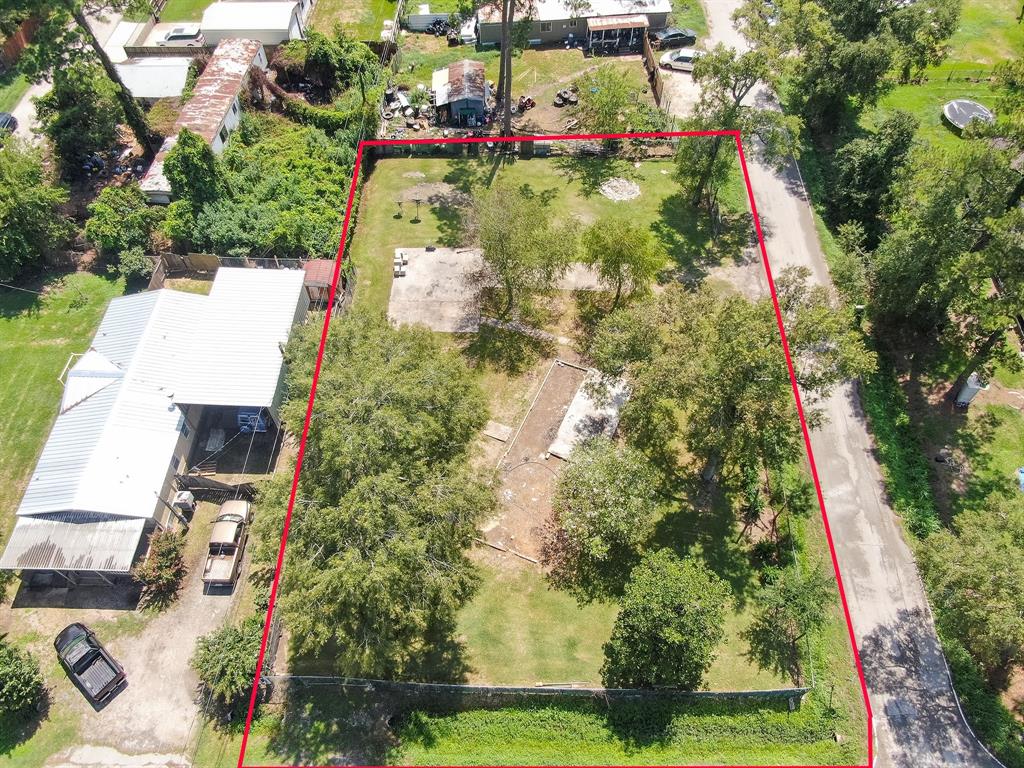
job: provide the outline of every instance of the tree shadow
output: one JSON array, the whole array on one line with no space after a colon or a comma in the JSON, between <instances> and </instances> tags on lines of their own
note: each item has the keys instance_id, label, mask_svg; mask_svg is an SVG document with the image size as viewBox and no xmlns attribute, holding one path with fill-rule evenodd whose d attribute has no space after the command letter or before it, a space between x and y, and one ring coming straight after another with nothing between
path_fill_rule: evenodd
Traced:
<instances>
[{"instance_id":1,"label":"tree shadow","mask_svg":"<svg viewBox=\"0 0 1024 768\"><path fill-rule=\"evenodd\" d=\"M496 150L490 152L486 151L478 156L453 158L448 161L448 168L442 180L464 193L471 194L482 188L490 187L494 181L502 167L513 164L518 160L514 154Z\"/></svg>"},{"instance_id":2,"label":"tree shadow","mask_svg":"<svg viewBox=\"0 0 1024 768\"><path fill-rule=\"evenodd\" d=\"M729 584L733 594L736 608L741 611L756 588L755 571L749 552L743 540L738 539L735 517L725 489L717 484L707 487L699 478L682 476L679 480L668 479L668 489L675 501L672 507L657 523L652 540L653 546L670 548L682 557L701 557L712 571Z\"/></svg>"},{"instance_id":3,"label":"tree shadow","mask_svg":"<svg viewBox=\"0 0 1024 768\"><path fill-rule=\"evenodd\" d=\"M389 727L390 709L383 700L361 691L338 686L309 688L294 686L285 692L279 715L272 728L269 740L269 751L282 759L282 764L301 765L385 765L392 761L398 743Z\"/></svg>"},{"instance_id":4,"label":"tree shadow","mask_svg":"<svg viewBox=\"0 0 1024 768\"><path fill-rule=\"evenodd\" d=\"M530 368L541 358L553 355L555 346L551 340L537 337L511 330L481 324L477 333L469 337L469 342L463 349L463 353L474 367L489 366L513 376L521 374Z\"/></svg>"},{"instance_id":5,"label":"tree shadow","mask_svg":"<svg viewBox=\"0 0 1024 768\"><path fill-rule=\"evenodd\" d=\"M749 644L749 649L744 655L756 664L759 669L770 672L777 676L787 676L795 686L801 683L801 670L799 649L776 627L770 624L767 620L755 619L753 623L741 633L741 637Z\"/></svg>"},{"instance_id":6,"label":"tree shadow","mask_svg":"<svg viewBox=\"0 0 1024 768\"><path fill-rule=\"evenodd\" d=\"M0 755L9 756L18 746L27 742L33 737L49 716L51 705L50 693L44 689L34 709L29 712L20 714L9 713L0 715Z\"/></svg>"},{"instance_id":7,"label":"tree shadow","mask_svg":"<svg viewBox=\"0 0 1024 768\"><path fill-rule=\"evenodd\" d=\"M554 168L566 177L567 182L578 181L581 186L581 196L590 197L599 192L602 185L613 178L619 177L628 178L635 175L632 166L622 158L616 157L603 158L599 157L588 157L574 153L556 156L553 161Z\"/></svg>"}]
</instances>

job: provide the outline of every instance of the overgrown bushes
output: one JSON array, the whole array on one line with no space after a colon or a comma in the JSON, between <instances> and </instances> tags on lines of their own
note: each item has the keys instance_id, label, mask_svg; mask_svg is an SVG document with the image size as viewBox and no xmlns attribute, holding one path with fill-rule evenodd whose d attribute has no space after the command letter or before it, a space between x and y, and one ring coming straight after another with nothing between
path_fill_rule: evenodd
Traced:
<instances>
[{"instance_id":1,"label":"overgrown bushes","mask_svg":"<svg viewBox=\"0 0 1024 768\"><path fill-rule=\"evenodd\" d=\"M891 505L895 512L903 518L913 534L923 538L939 529L939 519L929 479L929 465L918 442L907 411L908 403L891 364L884 356L880 356L877 371L862 378L862 402L868 416Z\"/></svg>"},{"instance_id":2,"label":"overgrown bushes","mask_svg":"<svg viewBox=\"0 0 1024 768\"><path fill-rule=\"evenodd\" d=\"M133 576L143 588L142 600L143 604L160 609L169 605L176 597L182 581L187 573L187 566L184 560L185 532L181 530L160 530L151 535L149 556L133 568Z\"/></svg>"},{"instance_id":3,"label":"overgrown bushes","mask_svg":"<svg viewBox=\"0 0 1024 768\"><path fill-rule=\"evenodd\" d=\"M24 717L39 702L43 694L43 680L38 663L29 652L20 650L6 640L5 636L0 635L0 717Z\"/></svg>"}]
</instances>

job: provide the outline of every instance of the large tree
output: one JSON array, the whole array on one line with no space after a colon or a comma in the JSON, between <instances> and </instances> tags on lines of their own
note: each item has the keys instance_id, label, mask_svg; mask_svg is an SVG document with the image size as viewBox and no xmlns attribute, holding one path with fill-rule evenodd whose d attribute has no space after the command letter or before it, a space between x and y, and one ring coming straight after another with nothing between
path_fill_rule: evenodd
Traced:
<instances>
[{"instance_id":1,"label":"large tree","mask_svg":"<svg viewBox=\"0 0 1024 768\"><path fill-rule=\"evenodd\" d=\"M53 184L44 168L40 150L9 139L0 152L0 280L9 280L23 270L39 263L45 254L60 247L74 231L73 223L59 210L68 199L67 190Z\"/></svg>"},{"instance_id":2,"label":"large tree","mask_svg":"<svg viewBox=\"0 0 1024 768\"><path fill-rule=\"evenodd\" d=\"M683 125L684 130L703 131L739 131L745 140L755 137L761 142L760 153L767 162L779 164L798 154L800 121L776 110L753 105L750 98L758 87L773 91L779 84L781 55L768 45L742 54L719 43L712 51L700 57L694 65L693 78L701 86L701 96L692 116ZM702 204L711 209L716 203L718 192L736 163L733 138L719 134L712 136L697 136L681 139L677 153L676 175L694 207Z\"/></svg>"},{"instance_id":3,"label":"large tree","mask_svg":"<svg viewBox=\"0 0 1024 768\"><path fill-rule=\"evenodd\" d=\"M553 583L574 593L581 602L619 594L639 556L643 545L652 532L657 510L656 490L657 475L643 454L631 448L618 448L607 438L599 437L583 443L573 451L572 458L559 477L552 503L552 514L545 528L542 560Z\"/></svg>"},{"instance_id":4,"label":"large tree","mask_svg":"<svg viewBox=\"0 0 1024 768\"><path fill-rule=\"evenodd\" d=\"M996 148L985 141L970 141L950 153L932 151L916 153L911 172L906 173L895 191L899 204L872 260L872 305L877 314L887 325L908 324L919 330L940 332L961 349L968 360L950 395L972 371L987 375L999 361L1015 366L1020 364L1008 342L1005 333L1024 308L1024 270L1021 266L1024 221L1019 210L1011 206L1021 175L1011 167L1012 154ZM998 290L993 290L993 279L997 280Z\"/></svg>"},{"instance_id":5,"label":"large tree","mask_svg":"<svg viewBox=\"0 0 1024 768\"><path fill-rule=\"evenodd\" d=\"M481 521L492 512L497 501L487 478L466 468L466 449L486 420L485 400L464 361L423 328L392 328L383 316L356 310L333 325L320 375L296 505L293 515L280 606L298 649L307 653L331 649L343 674L369 676L458 674L453 662L456 611L470 598L476 583L475 569L465 556ZM295 335L287 350L289 401L283 409L284 421L295 431L302 428L320 333L312 325ZM254 556L258 579L265 583L274 564L288 492L288 483L270 483L260 492Z\"/></svg>"},{"instance_id":6,"label":"large tree","mask_svg":"<svg viewBox=\"0 0 1024 768\"><path fill-rule=\"evenodd\" d=\"M772 303L768 299L753 303L738 295L722 294L707 286L693 292L674 285L657 297L611 313L598 326L591 352L597 367L608 375L627 375L634 392L623 412L623 428L629 439L656 455L674 455L673 442L679 436L689 452L704 463L703 476L710 480L724 468L732 472L753 466L766 472L786 464L800 453L792 392ZM873 360L857 337L850 332L831 297L808 286L805 273L783 273L781 301L788 328L794 329L789 343L795 361L797 377L809 399L825 396L839 381L871 368ZM813 423L818 413L812 406L806 410Z\"/></svg>"},{"instance_id":7,"label":"large tree","mask_svg":"<svg viewBox=\"0 0 1024 768\"><path fill-rule=\"evenodd\" d=\"M1014 666L1024 661L1024 591L1019 587L1024 581L1024 503L1018 494L1008 498L998 494L990 497L981 509L962 512L956 518L953 531L943 530L926 539L919 555L919 562L936 606L939 625L959 639L982 668L990 685L996 690L1004 690Z\"/></svg>"},{"instance_id":8,"label":"large tree","mask_svg":"<svg viewBox=\"0 0 1024 768\"><path fill-rule=\"evenodd\" d=\"M52 142L59 158L63 175L69 177L81 175L83 162L95 153L105 152L115 145L119 136L119 125L123 118L123 112L114 92L116 86L107 79L100 68L91 61L75 59L53 73L53 89L36 99L37 115L43 132Z\"/></svg>"},{"instance_id":9,"label":"large tree","mask_svg":"<svg viewBox=\"0 0 1024 768\"><path fill-rule=\"evenodd\" d=\"M576 237L567 224L556 220L554 207L546 194L537 192L527 186L500 180L476 196L469 214L469 227L480 247L485 265L485 280L498 286L503 296L501 315L508 315L517 305L522 306L532 296L549 291L568 267L575 252Z\"/></svg>"},{"instance_id":10,"label":"large tree","mask_svg":"<svg viewBox=\"0 0 1024 768\"><path fill-rule=\"evenodd\" d=\"M612 309L617 307L623 292L642 293L647 291L659 272L666 265L666 253L660 242L656 239L650 228L639 225L626 217L605 217L586 228L582 236L582 260L595 267L604 285L609 289L615 291Z\"/></svg>"},{"instance_id":11,"label":"large tree","mask_svg":"<svg viewBox=\"0 0 1024 768\"><path fill-rule=\"evenodd\" d=\"M145 117L139 105L121 80L117 71L89 23L88 18L105 18L107 14L142 14L152 11L148 0L0 0L0 13L16 11L33 15L42 22L30 44L19 60L19 67L26 75L36 80L56 75L74 61L87 60L98 62L114 87L113 94L119 103L126 121L145 154L151 157L153 150Z\"/></svg>"},{"instance_id":12,"label":"large tree","mask_svg":"<svg viewBox=\"0 0 1024 768\"><path fill-rule=\"evenodd\" d=\"M856 138L841 146L836 152L832 163L833 171L827 194L829 219L836 227L850 221L860 225L865 235L865 245L872 248L876 245L883 229L882 213L892 205L892 186L908 160L919 124L914 116L902 110L896 110L885 118L870 135Z\"/></svg>"},{"instance_id":13,"label":"large tree","mask_svg":"<svg viewBox=\"0 0 1024 768\"><path fill-rule=\"evenodd\" d=\"M121 186L106 186L88 207L89 215L85 229L86 237L101 249L104 255L115 256L132 247L148 248L149 239L162 213L159 209L149 206L145 195L135 182Z\"/></svg>"},{"instance_id":14,"label":"large tree","mask_svg":"<svg viewBox=\"0 0 1024 768\"><path fill-rule=\"evenodd\" d=\"M681 559L666 548L646 556L634 570L627 586L611 637L605 645L605 662L602 668L602 679L606 687L645 688L657 686L671 686L689 690L698 690L716 655L716 650L724 636L725 610L731 598L729 586L697 559Z\"/></svg>"}]
</instances>

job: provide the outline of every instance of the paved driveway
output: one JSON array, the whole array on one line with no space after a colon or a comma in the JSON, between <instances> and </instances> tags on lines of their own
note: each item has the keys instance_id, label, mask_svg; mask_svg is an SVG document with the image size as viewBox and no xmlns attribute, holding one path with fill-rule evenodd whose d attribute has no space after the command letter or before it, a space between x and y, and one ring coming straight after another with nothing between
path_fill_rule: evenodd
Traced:
<instances>
[{"instance_id":1,"label":"paved driveway","mask_svg":"<svg viewBox=\"0 0 1024 768\"><path fill-rule=\"evenodd\" d=\"M959 713L916 566L897 519L885 499L881 473L853 383L839 388L825 405L829 421L811 439L870 696L876 744L876 765L903 768L933 768L956 766L991 768L998 765L977 741ZM830 284L829 274L816 232L813 215L796 163L779 173L757 161L756 148L745 145L756 204L765 233L766 247L774 274L791 264L808 267L817 283ZM740 3L736 0L703 0L710 27L709 47L718 41L740 49L747 44L731 24L731 15Z\"/></svg>"}]
</instances>

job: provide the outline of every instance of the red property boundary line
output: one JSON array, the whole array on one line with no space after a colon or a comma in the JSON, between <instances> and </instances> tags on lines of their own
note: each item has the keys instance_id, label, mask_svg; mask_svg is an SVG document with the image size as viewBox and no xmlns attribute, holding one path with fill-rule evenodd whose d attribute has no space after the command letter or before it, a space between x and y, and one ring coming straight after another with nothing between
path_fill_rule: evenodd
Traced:
<instances>
[{"instance_id":1,"label":"red property boundary line","mask_svg":"<svg viewBox=\"0 0 1024 768\"><path fill-rule=\"evenodd\" d=\"M607 134L579 134L501 137L475 137L436 139L364 140L359 143L343 221L343 230L338 247L327 307L333 306L347 242L352 211L365 147L435 144L508 143L527 141L630 139L644 138L659 139L683 137L730 136L735 141L782 344L806 450L832 561L867 716L868 758L866 764L850 768L872 768L874 756L873 717L865 679L827 513L818 473L812 450L809 432L782 317L739 131L722 130ZM303 426L267 611L238 761L237 768L293 768L289 766L246 766L244 759L253 719L258 690L283 563L312 414L332 313L328 310L322 329ZM762 768L758 766L736 766L733 768Z\"/></svg>"}]
</instances>

